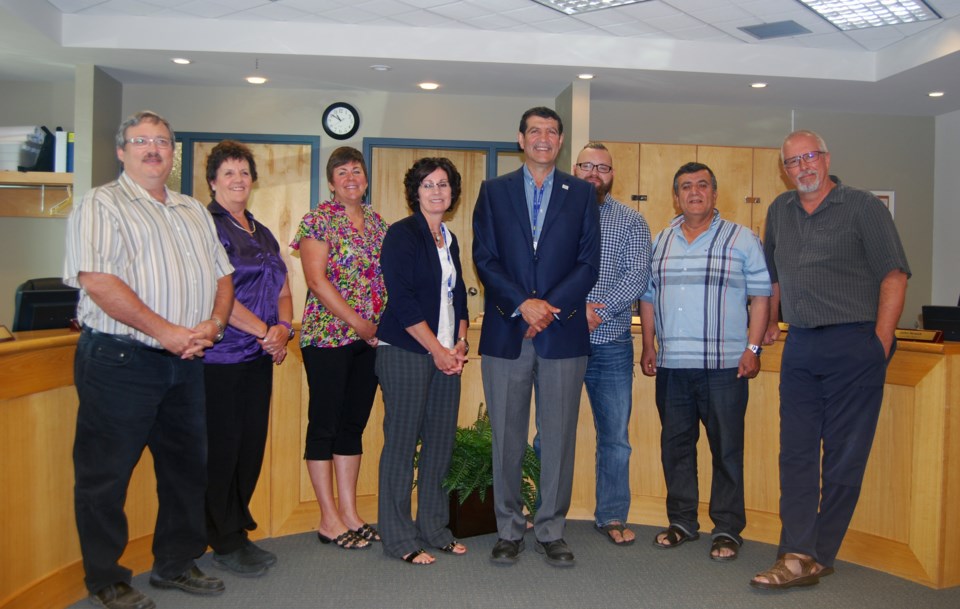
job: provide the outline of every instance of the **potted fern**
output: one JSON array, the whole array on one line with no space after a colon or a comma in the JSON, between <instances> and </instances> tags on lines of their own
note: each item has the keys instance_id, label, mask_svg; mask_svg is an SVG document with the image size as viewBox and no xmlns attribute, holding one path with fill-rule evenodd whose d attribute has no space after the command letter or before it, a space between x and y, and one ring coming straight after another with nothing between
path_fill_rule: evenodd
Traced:
<instances>
[{"instance_id":1,"label":"potted fern","mask_svg":"<svg viewBox=\"0 0 960 609\"><path fill-rule=\"evenodd\" d=\"M450 527L455 536L462 538L497 531L493 505L492 434L489 418L483 403L480 403L476 421L470 427L458 427L452 455L451 466L442 486L450 493ZM540 463L532 447L528 443L522 465L521 493L524 506L529 514L535 514L540 474Z\"/></svg>"}]
</instances>

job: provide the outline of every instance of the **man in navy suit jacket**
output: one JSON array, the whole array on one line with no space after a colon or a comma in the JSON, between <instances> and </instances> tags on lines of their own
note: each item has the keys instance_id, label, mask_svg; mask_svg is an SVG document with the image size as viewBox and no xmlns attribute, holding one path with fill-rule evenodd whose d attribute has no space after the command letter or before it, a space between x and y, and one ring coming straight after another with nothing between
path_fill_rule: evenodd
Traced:
<instances>
[{"instance_id":1,"label":"man in navy suit jacket","mask_svg":"<svg viewBox=\"0 0 960 609\"><path fill-rule=\"evenodd\" d=\"M484 289L485 308L479 347L485 396L493 433L494 498L499 538L491 554L491 561L512 565L524 548L523 537L526 527L520 494L521 464L527 441L532 390L536 384L541 452L540 506L534 520L538 552L544 553L548 563L555 566L573 566L575 557L563 539L566 513L570 505L580 394L590 346L585 310L586 295L597 281L600 263L600 230L594 187L587 182L556 170L555 163L563 141L563 124L558 114L550 108L540 107L529 109L521 118L518 141L526 156L522 169L482 184L474 214L473 258Z\"/></svg>"}]
</instances>

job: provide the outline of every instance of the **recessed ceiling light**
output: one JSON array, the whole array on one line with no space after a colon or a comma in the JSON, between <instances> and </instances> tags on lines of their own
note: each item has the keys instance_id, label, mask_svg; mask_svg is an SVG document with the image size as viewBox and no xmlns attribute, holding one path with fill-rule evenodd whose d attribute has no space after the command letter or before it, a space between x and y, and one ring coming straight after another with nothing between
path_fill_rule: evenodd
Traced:
<instances>
[{"instance_id":1,"label":"recessed ceiling light","mask_svg":"<svg viewBox=\"0 0 960 609\"><path fill-rule=\"evenodd\" d=\"M940 15L922 0L797 0L817 13L841 30L847 31L851 30L941 19Z\"/></svg>"},{"instance_id":2,"label":"recessed ceiling light","mask_svg":"<svg viewBox=\"0 0 960 609\"><path fill-rule=\"evenodd\" d=\"M590 73L582 73L578 75L578 78L582 80L591 80L595 78L595 75Z\"/></svg>"},{"instance_id":3,"label":"recessed ceiling light","mask_svg":"<svg viewBox=\"0 0 960 609\"><path fill-rule=\"evenodd\" d=\"M553 9L568 15L578 14L648 1L649 0L533 0L536 2Z\"/></svg>"},{"instance_id":4,"label":"recessed ceiling light","mask_svg":"<svg viewBox=\"0 0 960 609\"><path fill-rule=\"evenodd\" d=\"M389 71L392 69L390 66L381 64L376 64L369 66L370 69L376 71L380 71L382 72Z\"/></svg>"},{"instance_id":5,"label":"recessed ceiling light","mask_svg":"<svg viewBox=\"0 0 960 609\"><path fill-rule=\"evenodd\" d=\"M423 82L418 84L419 88L430 91L438 89L441 86L437 83L431 82Z\"/></svg>"},{"instance_id":6,"label":"recessed ceiling light","mask_svg":"<svg viewBox=\"0 0 960 609\"><path fill-rule=\"evenodd\" d=\"M767 87L767 83L763 82L755 82L750 84L751 87L757 89L762 89Z\"/></svg>"},{"instance_id":7,"label":"recessed ceiling light","mask_svg":"<svg viewBox=\"0 0 960 609\"><path fill-rule=\"evenodd\" d=\"M260 76L250 76L246 77L246 81L251 84L263 84L267 82L267 78Z\"/></svg>"},{"instance_id":8,"label":"recessed ceiling light","mask_svg":"<svg viewBox=\"0 0 960 609\"><path fill-rule=\"evenodd\" d=\"M932 91L928 93L928 97L937 98L942 97L946 94L942 91Z\"/></svg>"},{"instance_id":9,"label":"recessed ceiling light","mask_svg":"<svg viewBox=\"0 0 960 609\"><path fill-rule=\"evenodd\" d=\"M176 64L181 65L188 65L192 63L193 62L189 59L185 58L172 58L171 61Z\"/></svg>"}]
</instances>

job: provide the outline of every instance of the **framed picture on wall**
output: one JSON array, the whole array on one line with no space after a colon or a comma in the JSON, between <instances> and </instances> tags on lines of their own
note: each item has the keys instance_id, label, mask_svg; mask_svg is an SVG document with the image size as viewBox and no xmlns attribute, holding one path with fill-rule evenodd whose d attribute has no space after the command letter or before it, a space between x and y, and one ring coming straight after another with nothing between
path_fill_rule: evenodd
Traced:
<instances>
[{"instance_id":1,"label":"framed picture on wall","mask_svg":"<svg viewBox=\"0 0 960 609\"><path fill-rule=\"evenodd\" d=\"M887 208L892 216L894 216L895 191L881 190L873 190L872 192Z\"/></svg>"}]
</instances>

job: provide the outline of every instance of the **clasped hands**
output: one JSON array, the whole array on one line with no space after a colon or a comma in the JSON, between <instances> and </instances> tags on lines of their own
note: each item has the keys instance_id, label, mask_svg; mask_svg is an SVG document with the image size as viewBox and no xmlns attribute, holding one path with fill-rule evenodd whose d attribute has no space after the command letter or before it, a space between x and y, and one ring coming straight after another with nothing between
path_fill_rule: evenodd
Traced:
<instances>
[{"instance_id":1,"label":"clasped hands","mask_svg":"<svg viewBox=\"0 0 960 609\"><path fill-rule=\"evenodd\" d=\"M556 318L556 314L560 313L560 309L553 306L548 302L542 299L530 298L519 305L518 309L523 319L529 326L523 338L532 338L537 334L546 329Z\"/></svg>"},{"instance_id":2,"label":"clasped hands","mask_svg":"<svg viewBox=\"0 0 960 609\"><path fill-rule=\"evenodd\" d=\"M213 346L213 340L219 332L217 325L211 320L206 320L191 328L173 324L162 334L156 337L164 349L177 355L182 359L190 360L196 357L203 357L205 350Z\"/></svg>"},{"instance_id":3,"label":"clasped hands","mask_svg":"<svg viewBox=\"0 0 960 609\"><path fill-rule=\"evenodd\" d=\"M266 333L263 338L257 339L264 350L271 356L272 360L275 364L279 364L283 362L287 354L286 346L289 341L290 331L284 326L277 324L278 325L269 326Z\"/></svg>"},{"instance_id":4,"label":"clasped hands","mask_svg":"<svg viewBox=\"0 0 960 609\"><path fill-rule=\"evenodd\" d=\"M458 342L453 349L439 349L431 353L434 363L438 370L447 375L458 375L462 374L463 368L467 361L466 347L462 342Z\"/></svg>"}]
</instances>

